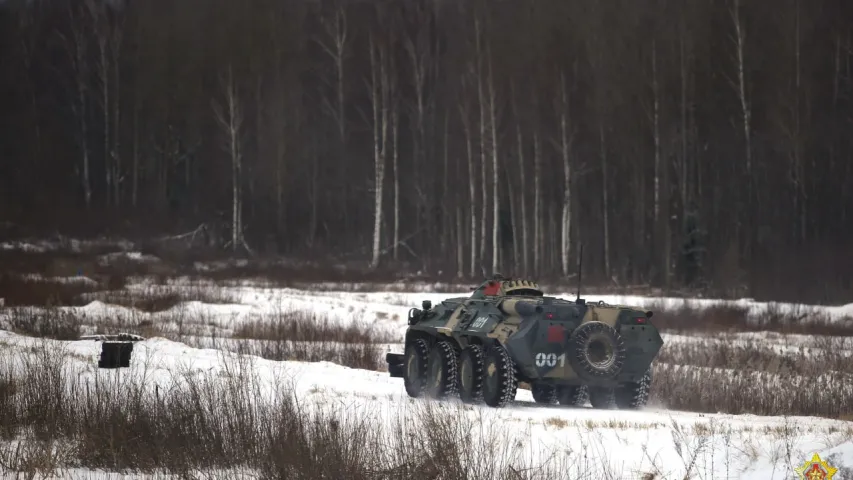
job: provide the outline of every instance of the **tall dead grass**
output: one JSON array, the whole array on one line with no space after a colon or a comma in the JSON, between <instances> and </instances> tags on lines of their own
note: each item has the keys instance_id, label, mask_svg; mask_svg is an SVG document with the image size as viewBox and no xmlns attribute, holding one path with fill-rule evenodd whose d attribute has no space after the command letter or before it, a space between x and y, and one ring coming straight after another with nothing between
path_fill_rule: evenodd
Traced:
<instances>
[{"instance_id":1,"label":"tall dead grass","mask_svg":"<svg viewBox=\"0 0 853 480\"><path fill-rule=\"evenodd\" d=\"M853 364L850 350L845 349L847 339L839 337L825 337L816 349L790 349L753 342L736 342L718 338L695 342L666 344L655 362L651 400L671 409L715 413L770 415L796 415L848 419L853 418Z\"/></svg>"},{"instance_id":2,"label":"tall dead grass","mask_svg":"<svg viewBox=\"0 0 853 480\"><path fill-rule=\"evenodd\" d=\"M762 331L789 334L844 336L853 336L853 319L849 318L832 320L826 312L816 307L802 306L791 308L784 308L778 304L771 303L757 314L751 314L750 308L731 302L723 302L703 308L696 307L686 301L676 308L651 303L648 308L654 312L652 323L661 330L671 332L698 333L708 334L726 332L758 332Z\"/></svg>"},{"instance_id":3,"label":"tall dead grass","mask_svg":"<svg viewBox=\"0 0 853 480\"><path fill-rule=\"evenodd\" d=\"M310 311L295 309L280 309L273 314L242 323L235 328L232 337L235 341L218 342L220 346L231 349L240 353L255 355L272 360L328 361L354 368L380 370L386 368L382 355L381 344L399 342L398 338L386 331L380 330L353 319L344 322L333 320Z\"/></svg>"},{"instance_id":4,"label":"tall dead grass","mask_svg":"<svg viewBox=\"0 0 853 480\"><path fill-rule=\"evenodd\" d=\"M511 478L516 479L557 478L568 474L573 478L616 478L614 472L590 468L589 461L577 452L564 453L534 465L522 450L497 435L479 435L482 424L446 410L447 406L425 403L411 414L385 424L369 412L354 413L329 407L307 407L282 381L271 386L257 376L248 358L223 356L224 371L217 375L197 375L182 369L158 387L148 376L130 377L115 371L98 373L95 380L73 368L75 360L62 351L46 344L33 348L27 358L16 362L8 356L0 364L0 471L31 475L61 475L64 468L74 467L141 473L172 473L188 479L216 473L217 478L230 478L249 473L265 478L311 479L322 478L345 478L358 480Z\"/></svg>"}]
</instances>

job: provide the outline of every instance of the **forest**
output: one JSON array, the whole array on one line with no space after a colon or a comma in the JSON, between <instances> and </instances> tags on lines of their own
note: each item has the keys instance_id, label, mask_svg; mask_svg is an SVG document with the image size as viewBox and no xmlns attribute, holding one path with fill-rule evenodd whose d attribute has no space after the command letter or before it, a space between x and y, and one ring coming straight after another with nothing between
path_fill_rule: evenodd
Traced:
<instances>
[{"instance_id":1,"label":"forest","mask_svg":"<svg viewBox=\"0 0 853 480\"><path fill-rule=\"evenodd\" d=\"M147 235L206 227L210 244L230 255L276 255L333 263L358 262L368 269L419 273L434 278L481 279L483 271L544 279L575 279L582 250L584 283L615 286L648 285L663 289L808 302L849 302L853 267L853 3L842 0L405 0L4 0L0 12L0 224L24 226L33 231L142 232Z\"/></svg>"}]
</instances>

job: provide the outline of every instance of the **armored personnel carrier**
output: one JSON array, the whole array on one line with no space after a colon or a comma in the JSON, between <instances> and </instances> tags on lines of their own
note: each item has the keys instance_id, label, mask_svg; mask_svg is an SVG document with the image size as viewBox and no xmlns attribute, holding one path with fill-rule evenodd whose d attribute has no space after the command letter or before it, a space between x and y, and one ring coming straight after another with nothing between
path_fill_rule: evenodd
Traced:
<instances>
[{"instance_id":1,"label":"armored personnel carrier","mask_svg":"<svg viewBox=\"0 0 853 480\"><path fill-rule=\"evenodd\" d=\"M388 353L386 359L391 377L403 378L408 396L440 398L457 395L466 403L484 403L493 407L502 407L515 399L519 382L529 383L535 402L579 406L589 401L594 408L634 409L647 403L651 381L651 365L664 343L659 332L650 322L653 312L634 307L585 301L579 297L573 301L545 295L534 281L508 279L496 274L475 288L470 296L449 298L434 307L428 299L409 311L404 354Z\"/></svg>"}]
</instances>

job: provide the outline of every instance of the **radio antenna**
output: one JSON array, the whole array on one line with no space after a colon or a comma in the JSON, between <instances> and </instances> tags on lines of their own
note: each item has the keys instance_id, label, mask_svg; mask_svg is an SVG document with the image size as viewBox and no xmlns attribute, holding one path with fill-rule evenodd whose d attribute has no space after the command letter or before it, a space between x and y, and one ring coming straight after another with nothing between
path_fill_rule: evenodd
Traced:
<instances>
[{"instance_id":1,"label":"radio antenna","mask_svg":"<svg viewBox=\"0 0 853 480\"><path fill-rule=\"evenodd\" d=\"M582 242L579 247L578 266L578 275L577 294L576 303L580 302L580 297L582 281L582 269L583 247Z\"/></svg>"}]
</instances>

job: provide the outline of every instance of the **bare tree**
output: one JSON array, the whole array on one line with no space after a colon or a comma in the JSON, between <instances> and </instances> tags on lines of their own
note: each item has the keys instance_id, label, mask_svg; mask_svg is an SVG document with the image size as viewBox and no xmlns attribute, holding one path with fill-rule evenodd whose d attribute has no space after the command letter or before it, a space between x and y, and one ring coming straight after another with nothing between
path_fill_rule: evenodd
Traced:
<instances>
[{"instance_id":1,"label":"bare tree","mask_svg":"<svg viewBox=\"0 0 853 480\"><path fill-rule=\"evenodd\" d=\"M599 121L600 151L600 160L602 184L601 192L602 208L603 238L604 272L605 276L609 277L611 273L610 242L610 229L609 184L611 180L608 176L608 165L607 146L603 119Z\"/></svg>"},{"instance_id":2,"label":"bare tree","mask_svg":"<svg viewBox=\"0 0 853 480\"><path fill-rule=\"evenodd\" d=\"M573 180L570 154L575 133L572 126L570 134L568 125L569 99L566 83L565 73L561 71L559 76L560 82L559 88L560 92L555 102L559 120L560 132L559 150L561 155L563 167L563 199L561 225L561 233L560 256L563 276L568 276L571 243L572 205L572 184Z\"/></svg>"},{"instance_id":3,"label":"bare tree","mask_svg":"<svg viewBox=\"0 0 853 480\"><path fill-rule=\"evenodd\" d=\"M498 156L497 133L496 94L494 84L491 49L491 43L487 43L487 48L488 78L489 116L491 143L492 167L492 200L493 206L492 245L492 272L499 271L500 256L499 251L500 244L498 240L499 226L500 225L499 216L500 199L499 194L499 167Z\"/></svg>"},{"instance_id":4,"label":"bare tree","mask_svg":"<svg viewBox=\"0 0 853 480\"><path fill-rule=\"evenodd\" d=\"M543 257L542 245L543 235L542 219L543 213L543 207L541 183L542 169L542 164L540 148L540 140L538 128L533 131L534 163L534 222L533 233L534 237L533 258L533 273L537 275L541 273L541 261Z\"/></svg>"},{"instance_id":5,"label":"bare tree","mask_svg":"<svg viewBox=\"0 0 853 480\"><path fill-rule=\"evenodd\" d=\"M514 117L516 118L516 131L518 152L517 156L519 171L519 183L521 188L516 197L514 194L513 198L518 198L520 205L520 223L521 241L520 252L521 258L520 263L524 277L529 274L529 234L527 213L526 176L527 165L525 165L524 144L524 139L522 134L520 113L517 106L515 88L514 83L511 88L512 92L512 104Z\"/></svg>"},{"instance_id":6,"label":"bare tree","mask_svg":"<svg viewBox=\"0 0 853 480\"><path fill-rule=\"evenodd\" d=\"M104 169L106 192L106 201L108 205L118 206L120 194L122 171L119 152L120 106L119 88L120 84L119 68L123 30L121 22L122 16L121 12L115 12L111 17L108 4L92 0L85 0L83 4L87 15L94 27L93 32L97 49L96 72L100 93L99 100L102 116Z\"/></svg>"},{"instance_id":7,"label":"bare tree","mask_svg":"<svg viewBox=\"0 0 853 480\"><path fill-rule=\"evenodd\" d=\"M392 152L393 184L393 216L393 257L396 262L399 258L398 252L400 243L400 184L399 161L398 143L399 139L399 108L396 96L392 95L391 106Z\"/></svg>"},{"instance_id":8,"label":"bare tree","mask_svg":"<svg viewBox=\"0 0 853 480\"><path fill-rule=\"evenodd\" d=\"M335 76L334 87L334 104L325 96L322 101L323 108L332 118L336 124L338 139L338 153L343 192L341 198L345 229L348 229L350 218L347 198L349 189L348 168L348 156L346 152L347 140L346 118L345 61L350 38L349 39L348 17L345 2L336 2L333 7L332 15L321 15L324 37L315 40L330 57L334 64Z\"/></svg>"},{"instance_id":9,"label":"bare tree","mask_svg":"<svg viewBox=\"0 0 853 480\"><path fill-rule=\"evenodd\" d=\"M374 196L375 202L372 258L370 264L371 268L378 267L381 252L380 248L382 219L383 211L382 205L387 147L389 116L389 101L391 92L388 62L389 62L388 45L384 38L377 40L372 30L369 35L370 62L371 70L370 93L372 99L374 143Z\"/></svg>"},{"instance_id":10,"label":"bare tree","mask_svg":"<svg viewBox=\"0 0 853 480\"><path fill-rule=\"evenodd\" d=\"M412 161L411 166L416 178L420 178L421 174L430 168L426 164L426 85L429 66L431 61L428 31L423 25L427 20L426 14L422 8L422 2L413 2L414 14L413 22L416 26L411 34L405 37L404 48L408 57L410 74L414 97L411 108L414 120L411 125L412 141ZM423 190L422 182L415 182L414 187L415 192L416 216L417 226L419 230L423 210L427 202L427 192Z\"/></svg>"},{"instance_id":11,"label":"bare tree","mask_svg":"<svg viewBox=\"0 0 853 480\"><path fill-rule=\"evenodd\" d=\"M235 252L241 245L249 250L243 236L242 213L243 206L242 197L242 173L243 163L242 140L242 129L244 116L233 74L232 66L228 64L226 76L222 81L223 94L225 103L224 108L218 101L214 100L213 105L214 114L224 136L223 149L228 153L231 165L232 187L232 211L231 240L226 246L230 246Z\"/></svg>"},{"instance_id":12,"label":"bare tree","mask_svg":"<svg viewBox=\"0 0 853 480\"><path fill-rule=\"evenodd\" d=\"M72 5L70 13L70 37L59 33L71 64L75 89L76 98L71 102L72 110L76 118L79 128L76 136L81 150L82 158L82 172L76 169L82 183L85 204L88 209L92 206L92 194L90 157L88 117L89 113L88 108L90 92L89 78L90 68L88 57L89 39L86 26L82 24L85 19L85 11L76 11ZM84 10L78 5L77 10Z\"/></svg>"},{"instance_id":13,"label":"bare tree","mask_svg":"<svg viewBox=\"0 0 853 480\"><path fill-rule=\"evenodd\" d=\"M486 249L487 221L488 212L487 163L486 129L487 122L486 103L483 83L484 83L483 63L482 32L479 15L478 13L474 18L475 30L476 60L476 70L479 113L479 130L481 177L481 212L480 219L481 223L480 228L480 243L479 247L480 255L480 261L484 260Z\"/></svg>"},{"instance_id":14,"label":"bare tree","mask_svg":"<svg viewBox=\"0 0 853 480\"><path fill-rule=\"evenodd\" d=\"M466 148L466 157L468 161L468 176L469 198L468 198L470 217L470 254L469 273L472 278L476 275L477 243L476 180L476 174L472 143L473 143L471 128L469 95L467 93L467 80L473 76L473 66L469 66L469 74L462 76L463 86L463 92L461 101L459 107L461 122L462 122Z\"/></svg>"},{"instance_id":15,"label":"bare tree","mask_svg":"<svg viewBox=\"0 0 853 480\"><path fill-rule=\"evenodd\" d=\"M737 80L731 82L740 103L743 135L744 142L745 178L745 197L740 209L747 217L743 222L749 223L754 219L754 212L758 209L757 200L753 195L753 169L751 124L752 112L750 99L747 92L745 66L745 49L746 33L741 17L741 0L734 0L730 11L734 32L732 40L735 48L735 67L737 71ZM738 232L745 226L741 222L738 226Z\"/></svg>"}]
</instances>

